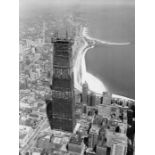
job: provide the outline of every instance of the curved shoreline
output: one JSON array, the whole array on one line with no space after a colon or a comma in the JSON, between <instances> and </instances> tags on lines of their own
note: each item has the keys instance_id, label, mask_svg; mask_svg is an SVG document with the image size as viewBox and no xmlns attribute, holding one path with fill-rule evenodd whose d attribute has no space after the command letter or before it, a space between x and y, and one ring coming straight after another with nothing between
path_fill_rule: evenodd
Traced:
<instances>
[{"instance_id":1,"label":"curved shoreline","mask_svg":"<svg viewBox=\"0 0 155 155\"><path fill-rule=\"evenodd\" d=\"M86 74L88 73L86 67L85 56L89 49L94 48L96 43L98 43L110 45L128 45L131 43L129 42L123 43L109 42L97 39L89 36L88 33L88 29L85 27L83 27L81 32L80 35L81 38L84 42L84 44L79 51L80 51L78 55L77 61L76 59L76 65L80 66L81 67L82 75L81 74L82 78L82 82L83 84L86 80ZM123 99L134 101L135 100L124 96L123 96L115 94L112 94L112 97ZM103 91L107 91L108 90L105 86L103 82L97 78L103 85L105 87ZM74 74L76 75L74 76L77 76L78 72ZM80 64L77 64L79 62L81 62L81 66ZM102 95L99 93L98 93L98 94ZM77 80L76 82L78 82Z\"/></svg>"}]
</instances>

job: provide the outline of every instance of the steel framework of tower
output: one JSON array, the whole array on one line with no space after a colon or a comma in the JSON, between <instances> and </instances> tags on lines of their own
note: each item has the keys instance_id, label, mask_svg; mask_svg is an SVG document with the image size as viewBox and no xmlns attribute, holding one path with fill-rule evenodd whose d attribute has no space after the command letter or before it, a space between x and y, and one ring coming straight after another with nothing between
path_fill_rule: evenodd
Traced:
<instances>
[{"instance_id":1,"label":"steel framework of tower","mask_svg":"<svg viewBox=\"0 0 155 155\"><path fill-rule=\"evenodd\" d=\"M56 129L64 131L72 132L75 124L74 113L74 106L75 102L74 95L74 84L72 61L72 49L73 41L72 39L68 39L67 34L65 39L61 39L57 36L54 38L52 38L53 48L54 49L53 56L53 68L52 87L51 85L52 93L52 100L46 100L47 106L47 114L51 129Z\"/></svg>"}]
</instances>

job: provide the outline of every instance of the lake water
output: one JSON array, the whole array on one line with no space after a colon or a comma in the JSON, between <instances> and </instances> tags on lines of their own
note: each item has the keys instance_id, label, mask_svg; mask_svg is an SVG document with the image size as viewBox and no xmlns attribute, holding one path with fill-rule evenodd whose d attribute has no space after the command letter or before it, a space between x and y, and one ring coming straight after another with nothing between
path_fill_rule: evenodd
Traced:
<instances>
[{"instance_id":1,"label":"lake water","mask_svg":"<svg viewBox=\"0 0 155 155\"><path fill-rule=\"evenodd\" d=\"M88 25L88 30L89 30L88 34L93 37L103 40L114 42L131 42L131 45L121 46L112 46L106 45L94 48L89 50L86 55L86 61L87 71L98 77L104 83L108 90L115 94L126 96L135 99L135 43L134 45L135 39L135 19L134 14L135 16L134 7L132 6L125 6L109 6L97 8L85 9L85 17L87 21Z\"/></svg>"}]
</instances>

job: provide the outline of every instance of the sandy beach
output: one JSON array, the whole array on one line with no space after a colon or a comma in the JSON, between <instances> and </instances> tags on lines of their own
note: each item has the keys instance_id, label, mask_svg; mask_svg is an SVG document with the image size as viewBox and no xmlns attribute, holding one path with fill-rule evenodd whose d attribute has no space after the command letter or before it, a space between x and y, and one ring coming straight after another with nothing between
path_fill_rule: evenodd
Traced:
<instances>
[{"instance_id":1,"label":"sandy beach","mask_svg":"<svg viewBox=\"0 0 155 155\"><path fill-rule=\"evenodd\" d=\"M103 91L108 91L108 90L103 82L98 78L88 72L86 67L85 56L88 51L92 48L94 48L96 43L106 44L111 45L129 45L130 43L131 42L119 43L113 42L109 42L97 39L98 38L93 38L88 35L88 29L85 27L83 27L83 28L80 35L84 42L84 44L80 49L78 53L77 58L75 64L74 71L75 87L79 90L81 91L82 89L82 84L86 81L88 83L89 87L89 89L95 92L95 93L102 94ZM118 98L129 100L134 100L127 97L122 96L118 94L113 94L112 92L113 95L111 96ZM81 78L81 82L80 80Z\"/></svg>"}]
</instances>

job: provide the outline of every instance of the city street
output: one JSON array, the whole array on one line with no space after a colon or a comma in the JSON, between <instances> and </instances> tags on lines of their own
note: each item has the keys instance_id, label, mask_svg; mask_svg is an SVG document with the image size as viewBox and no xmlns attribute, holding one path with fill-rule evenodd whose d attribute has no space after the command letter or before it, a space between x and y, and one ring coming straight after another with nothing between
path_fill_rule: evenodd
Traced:
<instances>
[{"instance_id":1,"label":"city street","mask_svg":"<svg viewBox=\"0 0 155 155\"><path fill-rule=\"evenodd\" d=\"M47 125L48 121L47 123L47 118L45 118L45 119L41 121L37 128L35 129L34 133L31 137L26 145L22 148L21 153L23 154L30 150L31 146L32 148L33 146L34 145L36 141L36 137L37 137L39 132L42 130L43 130L44 126Z\"/></svg>"}]
</instances>

